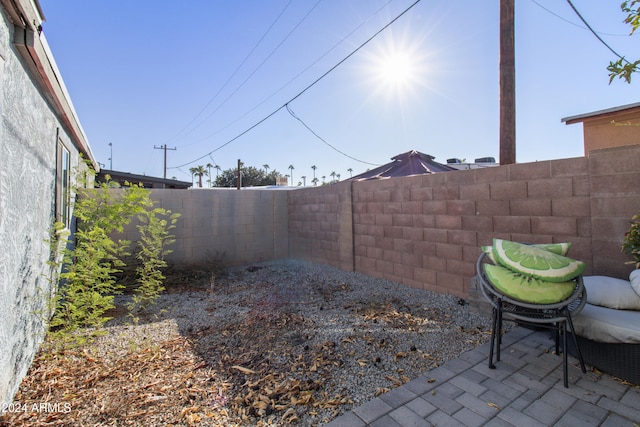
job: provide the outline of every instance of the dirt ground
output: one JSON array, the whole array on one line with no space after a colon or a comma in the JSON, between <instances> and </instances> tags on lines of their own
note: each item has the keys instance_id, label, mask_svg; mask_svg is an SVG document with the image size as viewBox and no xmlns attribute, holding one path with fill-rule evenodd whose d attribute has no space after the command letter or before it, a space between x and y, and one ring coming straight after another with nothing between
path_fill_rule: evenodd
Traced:
<instances>
[{"instance_id":1,"label":"dirt ground","mask_svg":"<svg viewBox=\"0 0 640 427\"><path fill-rule=\"evenodd\" d=\"M439 352L440 342L456 342L461 352L487 341L490 335L487 323L460 324L459 316L450 310L382 292L365 297L354 295L354 285L339 279L320 279L316 276L259 266L249 266L235 274L213 279L209 271L178 272L169 278L169 290L155 309L144 313L135 323L120 307L113 312L115 319L104 330L106 334L85 345L56 351L50 342L45 344L37 355L14 400L0 420L0 426L256 426L321 425L359 404L417 377L457 354L451 350Z\"/></svg>"}]
</instances>

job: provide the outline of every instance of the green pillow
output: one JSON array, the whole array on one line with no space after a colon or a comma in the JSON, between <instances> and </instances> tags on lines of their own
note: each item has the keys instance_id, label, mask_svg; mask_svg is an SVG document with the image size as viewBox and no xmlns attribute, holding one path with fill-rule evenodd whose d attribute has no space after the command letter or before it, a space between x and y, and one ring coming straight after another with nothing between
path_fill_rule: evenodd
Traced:
<instances>
[{"instance_id":1,"label":"green pillow","mask_svg":"<svg viewBox=\"0 0 640 427\"><path fill-rule=\"evenodd\" d=\"M555 253L559 255L566 256L568 252L571 247L572 243L568 242L564 243L559 243L537 244L531 245L547 251ZM495 264L497 264L497 262L493 255L493 246L481 246L481 250L486 253L490 260Z\"/></svg>"},{"instance_id":2,"label":"green pillow","mask_svg":"<svg viewBox=\"0 0 640 427\"><path fill-rule=\"evenodd\" d=\"M520 301L536 304L552 304L560 302L568 298L572 293L575 288L576 283L572 281L564 282L549 282L514 272L504 267L496 265L486 264L484 268L487 276L492 285L507 296Z\"/></svg>"},{"instance_id":3,"label":"green pillow","mask_svg":"<svg viewBox=\"0 0 640 427\"><path fill-rule=\"evenodd\" d=\"M554 282L562 282L570 280L581 274L586 266L583 262L571 259L567 257L550 252L532 245L528 245L501 239L494 238L493 243L493 255L499 264L515 272L534 277L545 281Z\"/></svg>"}]
</instances>

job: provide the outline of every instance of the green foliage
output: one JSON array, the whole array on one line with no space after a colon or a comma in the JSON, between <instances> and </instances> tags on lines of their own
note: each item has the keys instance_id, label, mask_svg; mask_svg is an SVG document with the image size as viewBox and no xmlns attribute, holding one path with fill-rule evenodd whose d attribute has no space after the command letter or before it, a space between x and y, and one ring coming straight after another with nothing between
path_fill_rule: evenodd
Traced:
<instances>
[{"instance_id":1,"label":"green foliage","mask_svg":"<svg viewBox=\"0 0 640 427\"><path fill-rule=\"evenodd\" d=\"M638 68L640 65L640 60L632 62L622 58L614 62L612 61L607 68L609 72L609 84L617 77L624 80L628 83L631 83L631 78L632 74L638 72ZM636 30L640 27L640 0L625 0L620 6L622 11L627 15L623 22L631 26L630 35L633 35Z\"/></svg>"},{"instance_id":2,"label":"green foliage","mask_svg":"<svg viewBox=\"0 0 640 427\"><path fill-rule=\"evenodd\" d=\"M632 219L630 227L625 234L623 243L622 247L622 251L627 254L632 256L633 261L628 262L634 264L636 268L640 268L640 214L635 214Z\"/></svg>"},{"instance_id":3,"label":"green foliage","mask_svg":"<svg viewBox=\"0 0 640 427\"><path fill-rule=\"evenodd\" d=\"M167 247L176 241L169 233L175 227L179 214L173 214L168 209L156 208L144 212L138 216L140 223L137 227L140 233L139 250L137 257L140 263L136 270L139 285L135 290L131 302L128 306L131 313L137 310L143 310L146 306L155 302L158 297L165 289L163 282L165 278L162 272L168 265L164 258L172 251Z\"/></svg>"},{"instance_id":4,"label":"green foliage","mask_svg":"<svg viewBox=\"0 0 640 427\"><path fill-rule=\"evenodd\" d=\"M98 328L111 318L105 314L114 307L114 296L122 292L123 286L115 279L125 265L122 259L128 256L130 242L126 240L115 240L111 237L114 232L122 232L133 217L140 216L142 225L137 226L141 233L140 252L138 256L144 263L149 263L139 271L138 283L147 289L140 291L144 296L139 302L139 306L154 300L153 295L162 291L161 285L163 277L160 270L166 266L163 258L168 252L167 246L172 242L169 230L175 226L177 215L165 210L153 207L149 191L137 185L127 183L124 189L113 191L114 184L109 179L95 188L77 190L78 198L74 205L74 216L79 220L72 241L51 239L52 254L50 264L53 271L60 271L60 282L53 303L55 311L50 322L50 333L68 341L77 329L89 327ZM57 251L61 244L65 244L60 257ZM169 221L163 218L169 216Z\"/></svg>"},{"instance_id":5,"label":"green foliage","mask_svg":"<svg viewBox=\"0 0 640 427\"><path fill-rule=\"evenodd\" d=\"M276 169L266 174L265 170L251 166L247 167L241 167L242 179L242 187L261 186L275 185L276 179L280 174ZM219 187L237 187L237 169L235 168L224 170L216 179L214 184Z\"/></svg>"}]
</instances>

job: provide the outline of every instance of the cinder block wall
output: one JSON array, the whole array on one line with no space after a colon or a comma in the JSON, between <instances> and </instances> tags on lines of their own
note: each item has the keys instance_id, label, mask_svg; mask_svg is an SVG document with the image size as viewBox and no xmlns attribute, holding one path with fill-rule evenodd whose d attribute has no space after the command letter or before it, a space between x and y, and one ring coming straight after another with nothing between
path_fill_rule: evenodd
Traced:
<instances>
[{"instance_id":1,"label":"cinder block wall","mask_svg":"<svg viewBox=\"0 0 640 427\"><path fill-rule=\"evenodd\" d=\"M352 188L352 182L342 182L333 185L302 189L289 192L288 210L289 222L289 239L292 257L297 258L302 258L331 265L349 271L354 270L354 244Z\"/></svg>"},{"instance_id":2,"label":"cinder block wall","mask_svg":"<svg viewBox=\"0 0 640 427\"><path fill-rule=\"evenodd\" d=\"M589 160L591 227L593 254L592 262L594 274L607 274L626 279L633 266L625 263L631 259L626 255L621 253L620 247L625 233L628 229L633 215L640 213L640 145L622 147L590 151Z\"/></svg>"},{"instance_id":3,"label":"cinder block wall","mask_svg":"<svg viewBox=\"0 0 640 427\"><path fill-rule=\"evenodd\" d=\"M591 152L590 157L556 160L393 179L347 183L321 188L302 189L289 193L289 223L290 251L293 256L331 264L348 270L352 262L352 269L374 276L386 278L415 287L467 297L481 245L489 245L494 237L534 243L567 241L574 244L570 255L588 263L586 274L604 274L625 278L633 267L625 264L627 257L620 253L620 246L631 217L640 210L640 145ZM351 220L352 239L342 235ZM353 253L348 248L349 240L353 242Z\"/></svg>"},{"instance_id":4,"label":"cinder block wall","mask_svg":"<svg viewBox=\"0 0 640 427\"><path fill-rule=\"evenodd\" d=\"M591 151L590 156L374 181L346 182L326 186L278 191L243 189L152 190L152 197L159 205L182 215L174 232L177 241L170 259L177 262L198 263L221 255L229 266L289 257L310 260L393 280L410 286L463 297L469 296L480 246L491 244L494 237L532 243L569 242L573 244L570 255L587 263L586 274L600 274L626 278L632 268L620 247L631 217L640 210L640 145ZM137 239L134 232L126 238Z\"/></svg>"},{"instance_id":5,"label":"cinder block wall","mask_svg":"<svg viewBox=\"0 0 640 427\"><path fill-rule=\"evenodd\" d=\"M287 236L288 232L287 191L282 190L222 189L151 189L151 198L159 206L180 214L177 226L173 231L176 241L168 258L172 262L198 264L219 257L228 265L238 265L288 257L288 247ZM135 241L138 237L135 227L131 225L125 233L125 238Z\"/></svg>"}]
</instances>

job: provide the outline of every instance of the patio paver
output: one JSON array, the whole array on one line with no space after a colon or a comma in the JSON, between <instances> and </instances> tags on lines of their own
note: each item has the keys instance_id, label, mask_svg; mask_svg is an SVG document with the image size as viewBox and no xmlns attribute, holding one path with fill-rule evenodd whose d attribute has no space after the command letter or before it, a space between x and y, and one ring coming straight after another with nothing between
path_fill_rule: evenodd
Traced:
<instances>
[{"instance_id":1,"label":"patio paver","mask_svg":"<svg viewBox=\"0 0 640 427\"><path fill-rule=\"evenodd\" d=\"M502 357L495 370L487 369L488 345L478 347L408 383L370 401L331 421L325 427L397 426L403 427L456 425L469 427L484 426L633 426L640 424L640 388L607 375L588 370L583 374L576 359L569 357L569 389L563 387L562 362L561 355L553 355L554 343L548 331L533 331L520 327L514 327L503 338Z\"/></svg>"}]
</instances>

